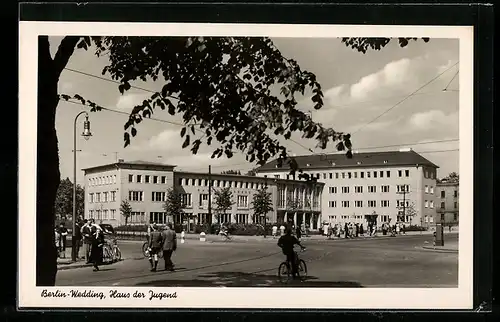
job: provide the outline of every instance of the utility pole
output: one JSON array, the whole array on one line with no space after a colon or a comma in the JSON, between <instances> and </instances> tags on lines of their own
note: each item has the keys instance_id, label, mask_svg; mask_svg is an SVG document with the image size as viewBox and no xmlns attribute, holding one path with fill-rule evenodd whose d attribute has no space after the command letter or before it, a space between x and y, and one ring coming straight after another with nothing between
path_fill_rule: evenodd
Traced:
<instances>
[{"instance_id":1,"label":"utility pole","mask_svg":"<svg viewBox=\"0 0 500 322\"><path fill-rule=\"evenodd\" d=\"M208 188L208 217L210 221L211 224L212 222L212 213L211 204L212 196L211 198L212 192L212 188L211 169L211 165L209 165L208 172Z\"/></svg>"}]
</instances>

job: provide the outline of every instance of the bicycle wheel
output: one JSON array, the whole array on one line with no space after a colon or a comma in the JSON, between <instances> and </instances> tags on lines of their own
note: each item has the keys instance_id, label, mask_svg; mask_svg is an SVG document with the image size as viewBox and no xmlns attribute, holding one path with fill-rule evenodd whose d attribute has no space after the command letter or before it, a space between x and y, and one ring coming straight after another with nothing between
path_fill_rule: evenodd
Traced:
<instances>
[{"instance_id":1,"label":"bicycle wheel","mask_svg":"<svg viewBox=\"0 0 500 322\"><path fill-rule=\"evenodd\" d=\"M148 250L147 252L148 248L148 242L144 242L144 244L142 246L142 250L144 257L149 257Z\"/></svg>"},{"instance_id":2,"label":"bicycle wheel","mask_svg":"<svg viewBox=\"0 0 500 322\"><path fill-rule=\"evenodd\" d=\"M112 261L113 257L112 252L109 246L108 245L104 245L103 248L103 261L104 263L108 263Z\"/></svg>"},{"instance_id":3,"label":"bicycle wheel","mask_svg":"<svg viewBox=\"0 0 500 322\"><path fill-rule=\"evenodd\" d=\"M299 261L298 270L299 276L301 279L305 279L307 276L307 266L304 260L300 259Z\"/></svg>"},{"instance_id":4,"label":"bicycle wheel","mask_svg":"<svg viewBox=\"0 0 500 322\"><path fill-rule=\"evenodd\" d=\"M278 271L278 275L280 282L288 282L290 278L291 274L288 264L286 262L282 262L279 267Z\"/></svg>"}]
</instances>

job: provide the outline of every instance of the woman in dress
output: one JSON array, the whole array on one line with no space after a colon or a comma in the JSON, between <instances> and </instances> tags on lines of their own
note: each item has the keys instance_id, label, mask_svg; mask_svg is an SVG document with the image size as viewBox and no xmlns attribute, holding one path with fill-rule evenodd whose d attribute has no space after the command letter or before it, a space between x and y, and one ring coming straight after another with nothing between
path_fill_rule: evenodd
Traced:
<instances>
[{"instance_id":1,"label":"woman in dress","mask_svg":"<svg viewBox=\"0 0 500 322\"><path fill-rule=\"evenodd\" d=\"M92 226L91 230L92 234L92 238L90 255L90 262L93 263L94 271L99 271L99 267L98 266L102 264L103 258L103 246L104 242L103 235L102 231L95 226Z\"/></svg>"}]
</instances>

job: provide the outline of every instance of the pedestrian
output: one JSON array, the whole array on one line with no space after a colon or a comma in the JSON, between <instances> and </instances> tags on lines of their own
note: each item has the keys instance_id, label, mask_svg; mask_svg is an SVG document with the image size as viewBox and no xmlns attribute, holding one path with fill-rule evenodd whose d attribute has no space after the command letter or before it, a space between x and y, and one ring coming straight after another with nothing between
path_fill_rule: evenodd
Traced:
<instances>
[{"instance_id":1,"label":"pedestrian","mask_svg":"<svg viewBox=\"0 0 500 322\"><path fill-rule=\"evenodd\" d=\"M297 226L296 229L296 236L299 241L300 241L302 233L301 230L300 226Z\"/></svg>"},{"instance_id":2,"label":"pedestrian","mask_svg":"<svg viewBox=\"0 0 500 322\"><path fill-rule=\"evenodd\" d=\"M65 258L66 246L67 237L68 231L65 226L64 223L60 223L58 231L59 235L59 253L61 258Z\"/></svg>"},{"instance_id":3,"label":"pedestrian","mask_svg":"<svg viewBox=\"0 0 500 322\"><path fill-rule=\"evenodd\" d=\"M400 233L401 228L401 224L399 222L397 223L396 224L396 234L399 235Z\"/></svg>"},{"instance_id":4,"label":"pedestrian","mask_svg":"<svg viewBox=\"0 0 500 322\"><path fill-rule=\"evenodd\" d=\"M357 238L359 237L359 225L357 222L354 227L356 239Z\"/></svg>"},{"instance_id":5,"label":"pedestrian","mask_svg":"<svg viewBox=\"0 0 500 322\"><path fill-rule=\"evenodd\" d=\"M165 270L175 271L174 270L174 265L171 259L171 257L174 251L176 251L177 247L177 243L176 234L174 230L172 228L172 224L168 223L165 230L164 230L162 234L163 236L163 255L165 263Z\"/></svg>"},{"instance_id":6,"label":"pedestrian","mask_svg":"<svg viewBox=\"0 0 500 322\"><path fill-rule=\"evenodd\" d=\"M324 223L323 224L323 236L328 236L328 227L329 227L326 222Z\"/></svg>"},{"instance_id":7,"label":"pedestrian","mask_svg":"<svg viewBox=\"0 0 500 322\"><path fill-rule=\"evenodd\" d=\"M452 225L450 223L449 228L449 232L453 231L452 230Z\"/></svg>"},{"instance_id":8,"label":"pedestrian","mask_svg":"<svg viewBox=\"0 0 500 322\"><path fill-rule=\"evenodd\" d=\"M54 230L54 240L57 253L57 257L59 258L60 256L60 236L58 227L55 227Z\"/></svg>"},{"instance_id":9,"label":"pedestrian","mask_svg":"<svg viewBox=\"0 0 500 322\"><path fill-rule=\"evenodd\" d=\"M406 234L406 227L404 223L403 223L401 227L401 230L404 235Z\"/></svg>"},{"instance_id":10,"label":"pedestrian","mask_svg":"<svg viewBox=\"0 0 500 322\"><path fill-rule=\"evenodd\" d=\"M331 239L333 234L333 228L331 224L331 222L328 226L328 232L327 239Z\"/></svg>"},{"instance_id":11,"label":"pedestrian","mask_svg":"<svg viewBox=\"0 0 500 322\"><path fill-rule=\"evenodd\" d=\"M280 236L283 236L285 233L285 227L283 223L282 223L279 229L280 229Z\"/></svg>"},{"instance_id":12,"label":"pedestrian","mask_svg":"<svg viewBox=\"0 0 500 322\"><path fill-rule=\"evenodd\" d=\"M102 231L95 226L91 226L91 246L89 260L93 265L94 268L93 271L99 271L99 267L103 262L103 248L104 240Z\"/></svg>"},{"instance_id":13,"label":"pedestrian","mask_svg":"<svg viewBox=\"0 0 500 322\"><path fill-rule=\"evenodd\" d=\"M305 227L305 236L308 237L309 237L309 228L310 230L309 224L306 224Z\"/></svg>"},{"instance_id":14,"label":"pedestrian","mask_svg":"<svg viewBox=\"0 0 500 322\"><path fill-rule=\"evenodd\" d=\"M384 236L387 235L387 224L384 222L382 225L382 231Z\"/></svg>"},{"instance_id":15,"label":"pedestrian","mask_svg":"<svg viewBox=\"0 0 500 322\"><path fill-rule=\"evenodd\" d=\"M74 240L76 258L79 259L79 253L82 241L81 227L83 226L83 222L81 218L82 217L79 217L75 225L75 234L74 232L75 238L75 242Z\"/></svg>"},{"instance_id":16,"label":"pedestrian","mask_svg":"<svg viewBox=\"0 0 500 322\"><path fill-rule=\"evenodd\" d=\"M362 237L364 237L364 228L362 222L359 228L360 231L359 232Z\"/></svg>"},{"instance_id":17,"label":"pedestrian","mask_svg":"<svg viewBox=\"0 0 500 322\"><path fill-rule=\"evenodd\" d=\"M158 255L159 251L162 251L163 241L163 237L162 233L158 230L157 224L153 224L153 225L150 230L149 242L148 245L149 257L149 261L151 266L151 270L152 272L156 271L158 263Z\"/></svg>"},{"instance_id":18,"label":"pedestrian","mask_svg":"<svg viewBox=\"0 0 500 322\"><path fill-rule=\"evenodd\" d=\"M272 233L273 239L275 239L277 235L278 229L277 225L275 223L272 227Z\"/></svg>"},{"instance_id":19,"label":"pedestrian","mask_svg":"<svg viewBox=\"0 0 500 322\"><path fill-rule=\"evenodd\" d=\"M86 218L82 227L80 231L83 239L84 252L84 256L86 263L90 263L90 253L92 241L91 231L91 227L90 223Z\"/></svg>"}]
</instances>

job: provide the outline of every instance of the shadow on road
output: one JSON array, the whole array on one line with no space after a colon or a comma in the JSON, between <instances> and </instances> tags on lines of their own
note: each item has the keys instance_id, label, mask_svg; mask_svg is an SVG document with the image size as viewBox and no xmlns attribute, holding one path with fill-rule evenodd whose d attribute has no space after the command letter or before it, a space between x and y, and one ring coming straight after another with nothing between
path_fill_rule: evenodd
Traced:
<instances>
[{"instance_id":1,"label":"shadow on road","mask_svg":"<svg viewBox=\"0 0 500 322\"><path fill-rule=\"evenodd\" d=\"M305 280L301 281L280 282L276 275L269 275L252 273L236 272L214 272L212 273L205 273L198 275L198 278L187 280L178 280L160 279L136 284L136 286L178 287L265 287L310 287L339 288L362 287L360 283L348 281L318 281L316 277L312 276L308 276Z\"/></svg>"}]
</instances>

